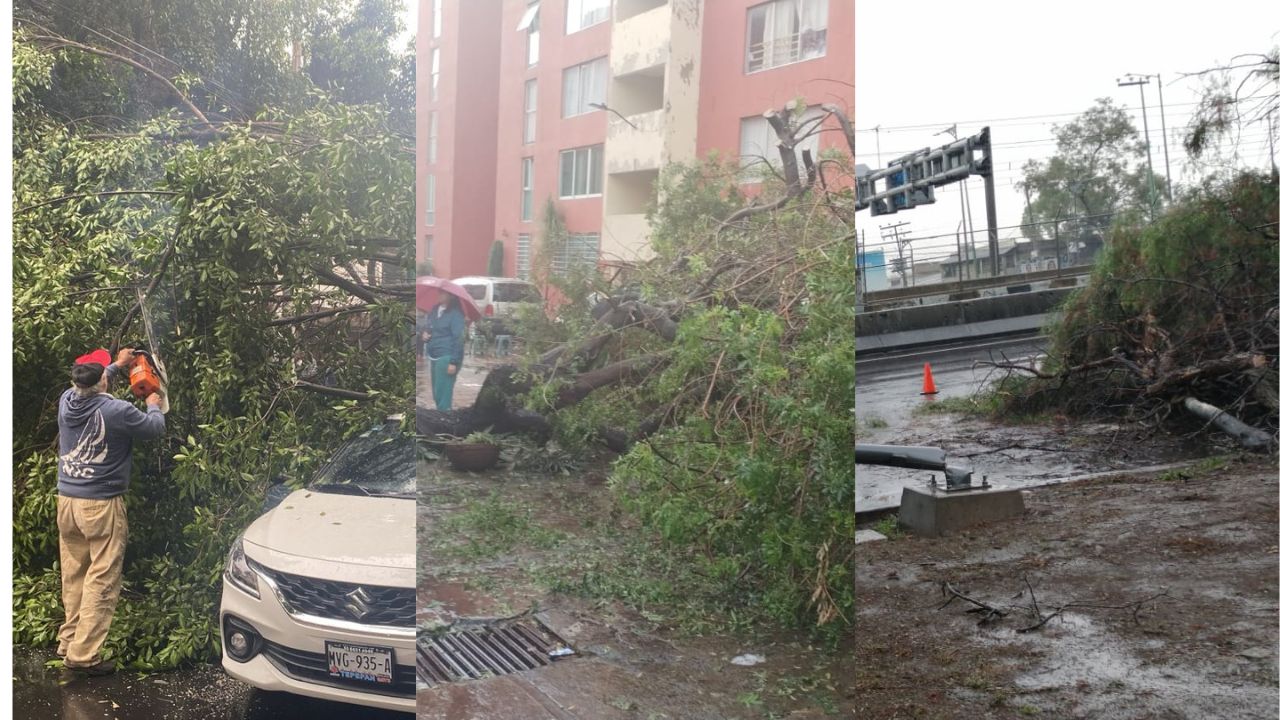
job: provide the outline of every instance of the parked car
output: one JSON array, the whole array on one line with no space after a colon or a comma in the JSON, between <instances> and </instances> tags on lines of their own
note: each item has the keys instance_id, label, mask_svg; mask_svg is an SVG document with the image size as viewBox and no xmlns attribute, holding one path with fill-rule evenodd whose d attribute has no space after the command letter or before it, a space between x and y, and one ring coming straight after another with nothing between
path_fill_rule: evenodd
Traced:
<instances>
[{"instance_id":1,"label":"parked car","mask_svg":"<svg viewBox=\"0 0 1280 720\"><path fill-rule=\"evenodd\" d=\"M293 693L322 699L409 712L415 711L415 526L416 476L414 440L394 419L345 443L304 488L290 493L252 523L231 547L224 572L220 620L223 650L222 665L228 674L261 690Z\"/></svg>"},{"instance_id":2,"label":"parked car","mask_svg":"<svg viewBox=\"0 0 1280 720\"><path fill-rule=\"evenodd\" d=\"M542 306L543 299L536 286L529 282L513 278L470 276L453 279L453 282L465 288L480 310L486 317L511 318L521 306Z\"/></svg>"}]
</instances>

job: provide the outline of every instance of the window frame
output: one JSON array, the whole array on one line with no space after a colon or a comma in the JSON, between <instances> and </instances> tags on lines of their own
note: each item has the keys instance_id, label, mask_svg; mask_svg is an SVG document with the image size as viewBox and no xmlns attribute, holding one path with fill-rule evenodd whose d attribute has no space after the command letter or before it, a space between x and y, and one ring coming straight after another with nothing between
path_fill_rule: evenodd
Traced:
<instances>
[{"instance_id":1,"label":"window frame","mask_svg":"<svg viewBox=\"0 0 1280 720\"><path fill-rule=\"evenodd\" d=\"M599 269L601 232L587 232L585 233L569 233L562 242L554 250L550 259L549 268L553 276L564 277L571 271L580 267L595 270ZM589 264L587 250L590 250Z\"/></svg>"},{"instance_id":2,"label":"window frame","mask_svg":"<svg viewBox=\"0 0 1280 720\"><path fill-rule=\"evenodd\" d=\"M818 59L826 56L830 21L830 0L769 0L747 8L746 16L744 73L748 75L811 60ZM764 49L777 40L776 36L771 40L766 37L768 30L767 9L771 6L778 7L784 4L796 11L796 32L788 37L793 39L795 47L793 59L776 62L776 49ZM762 22L767 26L761 29L760 57L758 66L753 66L752 22L758 12L766 13L766 18ZM806 9L810 4L822 6L823 26L819 28L806 28ZM822 51L806 55L804 40L806 33L822 33Z\"/></svg>"},{"instance_id":3,"label":"window frame","mask_svg":"<svg viewBox=\"0 0 1280 720\"><path fill-rule=\"evenodd\" d=\"M438 101L439 97L440 66L441 62L441 54L439 46L431 48L431 67L429 96L430 102Z\"/></svg>"},{"instance_id":4,"label":"window frame","mask_svg":"<svg viewBox=\"0 0 1280 720\"><path fill-rule=\"evenodd\" d=\"M601 104L606 104L609 78L609 68L607 55L565 68L562 72L562 120L600 111L601 107L592 107L591 100ZM591 69L591 90L599 90L601 95L597 98L587 96L587 83L582 82L585 69ZM571 73L573 78L574 92L569 91ZM574 112L567 104L574 102Z\"/></svg>"},{"instance_id":5,"label":"window frame","mask_svg":"<svg viewBox=\"0 0 1280 720\"><path fill-rule=\"evenodd\" d=\"M778 149L778 139L767 119L759 115L739 118L739 144L738 159L740 171L740 183L749 184L762 182L771 172L763 166L766 162L769 167L780 174L781 166L781 155ZM764 136L763 153L749 155L744 153L744 140L748 124L757 122L763 126ZM818 161L821 148L821 128L819 127L797 145L796 149L798 162L804 149L810 150L814 161ZM807 110L804 115L792 119L793 127L806 124L823 114L822 109L814 107Z\"/></svg>"},{"instance_id":6,"label":"window frame","mask_svg":"<svg viewBox=\"0 0 1280 720\"><path fill-rule=\"evenodd\" d=\"M573 199L599 197L603 194L604 156L604 144L598 144L561 150L559 155L558 176L558 194L561 199ZM581 164L577 158L584 153L586 154L585 166L586 178L584 192L578 193L578 174ZM565 194L565 164L566 156L571 157L569 186L570 194ZM593 178L597 181L598 186L593 193Z\"/></svg>"},{"instance_id":7,"label":"window frame","mask_svg":"<svg viewBox=\"0 0 1280 720\"><path fill-rule=\"evenodd\" d=\"M438 139L439 135L438 118L438 114L436 110L430 110L428 118L428 135L427 158L428 164L436 164L438 157Z\"/></svg>"},{"instance_id":8,"label":"window frame","mask_svg":"<svg viewBox=\"0 0 1280 720\"><path fill-rule=\"evenodd\" d=\"M532 235L529 233L519 233L517 237L516 268L516 276L520 279L527 281L531 275L532 255Z\"/></svg>"},{"instance_id":9,"label":"window frame","mask_svg":"<svg viewBox=\"0 0 1280 720\"><path fill-rule=\"evenodd\" d=\"M540 12L535 14L526 32L526 67L531 68L536 67L540 59Z\"/></svg>"},{"instance_id":10,"label":"window frame","mask_svg":"<svg viewBox=\"0 0 1280 720\"><path fill-rule=\"evenodd\" d=\"M565 32L566 36L585 30L610 20L612 16L612 3L608 0L594 0L598 2L603 2L603 16L588 24L583 24L584 15L582 9L585 3L593 0L566 0L565 9ZM577 17L577 28L574 27L574 17ZM596 15L600 9L592 12L592 16Z\"/></svg>"},{"instance_id":11,"label":"window frame","mask_svg":"<svg viewBox=\"0 0 1280 720\"><path fill-rule=\"evenodd\" d=\"M432 21L433 25L432 32L432 38L437 39L441 37L442 33L443 0L433 0L432 10L433 16Z\"/></svg>"},{"instance_id":12,"label":"window frame","mask_svg":"<svg viewBox=\"0 0 1280 720\"><path fill-rule=\"evenodd\" d=\"M523 144L527 145L534 143L536 139L538 95L538 85L537 78L524 81L524 122L522 132Z\"/></svg>"},{"instance_id":13,"label":"window frame","mask_svg":"<svg viewBox=\"0 0 1280 720\"><path fill-rule=\"evenodd\" d=\"M436 180L434 174L427 174L427 192L425 216L425 222L426 226L431 227L435 226L436 216Z\"/></svg>"},{"instance_id":14,"label":"window frame","mask_svg":"<svg viewBox=\"0 0 1280 720\"><path fill-rule=\"evenodd\" d=\"M533 222L533 196L534 174L534 159L531 155L521 158L521 222Z\"/></svg>"}]
</instances>

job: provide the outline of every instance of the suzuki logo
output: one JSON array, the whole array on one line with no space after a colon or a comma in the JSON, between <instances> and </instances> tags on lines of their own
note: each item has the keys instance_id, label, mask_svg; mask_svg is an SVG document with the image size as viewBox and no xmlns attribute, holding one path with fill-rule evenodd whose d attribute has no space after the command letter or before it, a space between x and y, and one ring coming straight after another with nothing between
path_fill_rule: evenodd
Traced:
<instances>
[{"instance_id":1,"label":"suzuki logo","mask_svg":"<svg viewBox=\"0 0 1280 720\"><path fill-rule=\"evenodd\" d=\"M357 587L355 590L345 595L347 603L343 606L350 616L357 620L362 620L374 610L370 605L373 599L362 587Z\"/></svg>"}]
</instances>

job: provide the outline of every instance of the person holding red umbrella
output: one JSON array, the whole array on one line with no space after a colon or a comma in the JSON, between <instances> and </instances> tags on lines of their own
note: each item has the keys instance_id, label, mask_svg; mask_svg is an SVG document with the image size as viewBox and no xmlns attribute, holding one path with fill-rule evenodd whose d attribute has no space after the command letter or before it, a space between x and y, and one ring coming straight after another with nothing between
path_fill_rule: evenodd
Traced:
<instances>
[{"instance_id":1,"label":"person holding red umbrella","mask_svg":"<svg viewBox=\"0 0 1280 720\"><path fill-rule=\"evenodd\" d=\"M454 385L463 359L465 336L465 318L458 299L454 294L442 293L442 299L429 310L426 320L426 355L433 399L438 410L451 411Z\"/></svg>"}]
</instances>

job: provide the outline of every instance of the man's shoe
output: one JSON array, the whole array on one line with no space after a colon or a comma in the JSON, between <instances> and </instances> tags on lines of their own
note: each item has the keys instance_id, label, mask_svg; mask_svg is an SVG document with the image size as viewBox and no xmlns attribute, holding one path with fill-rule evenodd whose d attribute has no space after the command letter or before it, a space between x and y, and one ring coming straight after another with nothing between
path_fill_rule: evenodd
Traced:
<instances>
[{"instance_id":1,"label":"man's shoe","mask_svg":"<svg viewBox=\"0 0 1280 720\"><path fill-rule=\"evenodd\" d=\"M102 660L95 664L87 666L67 666L67 669L90 676L103 676L113 674L116 670L115 662L111 660Z\"/></svg>"}]
</instances>

